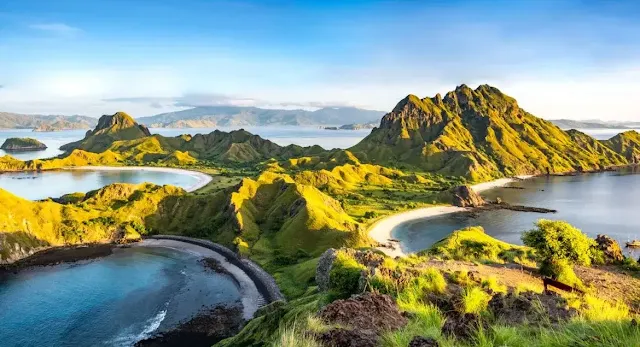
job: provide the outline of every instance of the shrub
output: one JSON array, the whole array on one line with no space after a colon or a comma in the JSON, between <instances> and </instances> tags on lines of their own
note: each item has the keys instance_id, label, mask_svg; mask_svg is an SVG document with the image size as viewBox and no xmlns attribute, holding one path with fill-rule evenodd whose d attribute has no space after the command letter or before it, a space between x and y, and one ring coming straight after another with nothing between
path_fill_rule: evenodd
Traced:
<instances>
[{"instance_id":1,"label":"shrub","mask_svg":"<svg viewBox=\"0 0 640 347\"><path fill-rule=\"evenodd\" d=\"M523 233L522 239L524 244L537 250L538 255L543 261L566 260L572 263L583 265L590 265L591 261L592 247L595 247L595 240L590 238L580 230L563 221L554 221L541 219L536 224L536 228Z\"/></svg>"},{"instance_id":2,"label":"shrub","mask_svg":"<svg viewBox=\"0 0 640 347\"><path fill-rule=\"evenodd\" d=\"M331 268L329 279L329 287L332 294L338 298L346 298L353 294L357 293L362 272L366 268L360 264L353 258L342 252L338 252Z\"/></svg>"},{"instance_id":3,"label":"shrub","mask_svg":"<svg viewBox=\"0 0 640 347\"><path fill-rule=\"evenodd\" d=\"M492 291L496 293L506 293L507 291L507 286L500 284L495 276L491 276L487 278L483 280L482 279L481 286L484 288L490 289Z\"/></svg>"},{"instance_id":4,"label":"shrub","mask_svg":"<svg viewBox=\"0 0 640 347\"><path fill-rule=\"evenodd\" d=\"M469 287L464 290L461 300L462 300L462 309L464 313L479 314L485 310L491 298L491 296L479 287L473 286L475 287Z\"/></svg>"},{"instance_id":5,"label":"shrub","mask_svg":"<svg viewBox=\"0 0 640 347\"><path fill-rule=\"evenodd\" d=\"M376 218L380 215L375 211L368 211L364 214L364 218L369 219Z\"/></svg>"}]
</instances>

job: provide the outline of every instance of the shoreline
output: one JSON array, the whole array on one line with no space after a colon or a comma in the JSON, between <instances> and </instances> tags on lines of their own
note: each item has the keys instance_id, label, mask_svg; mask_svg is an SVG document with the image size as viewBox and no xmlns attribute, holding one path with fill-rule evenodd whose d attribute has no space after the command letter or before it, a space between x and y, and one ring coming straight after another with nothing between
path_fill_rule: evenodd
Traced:
<instances>
[{"instance_id":1,"label":"shoreline","mask_svg":"<svg viewBox=\"0 0 640 347\"><path fill-rule=\"evenodd\" d=\"M159 167L137 166L124 166L120 167L112 166L80 166L78 167L65 167L64 170L74 170L97 171L150 171L188 175L199 179L196 183L184 189L188 192L193 192L205 186L213 180L211 176L201 172L184 169Z\"/></svg>"},{"instance_id":2,"label":"shoreline","mask_svg":"<svg viewBox=\"0 0 640 347\"><path fill-rule=\"evenodd\" d=\"M191 254L202 259L215 259L225 271L225 273L231 276L237 284L241 294L242 310L242 315L245 320L250 320L258 309L266 304L267 300L260 292L255 282L244 270L233 264L223 255L211 249L200 246L195 244L182 241L167 239L145 239L139 242L131 244L131 247L156 247L172 249Z\"/></svg>"},{"instance_id":3,"label":"shoreline","mask_svg":"<svg viewBox=\"0 0 640 347\"><path fill-rule=\"evenodd\" d=\"M65 264L80 263L103 258L112 254L116 249L142 247L154 247L171 249L196 256L200 260L213 259L219 263L223 271L219 273L224 273L232 277L240 290L243 309L243 318L247 320L251 319L256 311L270 301L261 293L254 279L243 269L229 261L225 255L212 249L188 242L172 239L158 239L148 238L139 241L125 244L105 243L52 247L36 252L29 256L8 264L0 264L0 279L4 274L16 273L21 271Z\"/></svg>"},{"instance_id":4,"label":"shoreline","mask_svg":"<svg viewBox=\"0 0 640 347\"><path fill-rule=\"evenodd\" d=\"M400 225L416 219L427 219L455 213L468 211L468 208L459 207L450 205L442 205L416 209L412 210L390 215L381 219L374 223L368 231L368 235L375 241L381 244L389 244L391 239L393 239L392 233L395 228ZM478 193L491 189L505 186L510 183L531 178L536 176L531 175L510 177L508 178L502 178L487 182L480 183L470 186L474 191ZM394 249L381 246L375 248L394 258L399 256L403 257L413 253L407 253L403 251L399 242L393 242Z\"/></svg>"}]
</instances>

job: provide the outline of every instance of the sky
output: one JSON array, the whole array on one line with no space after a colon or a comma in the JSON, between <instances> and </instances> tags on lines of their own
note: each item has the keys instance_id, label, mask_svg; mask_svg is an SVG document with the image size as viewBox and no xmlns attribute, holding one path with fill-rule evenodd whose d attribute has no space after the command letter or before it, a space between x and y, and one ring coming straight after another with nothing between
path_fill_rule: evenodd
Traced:
<instances>
[{"instance_id":1,"label":"sky","mask_svg":"<svg viewBox=\"0 0 640 347\"><path fill-rule=\"evenodd\" d=\"M102 115L124 110L136 118L194 106L227 105L311 109L328 106L351 106L387 111L409 93L424 97L446 92L463 83L471 87L487 83L516 98L523 109L546 119L567 119L640 120L640 29L640 1L539 0L535 1L425 1L337 1L93 0L0 0L0 111L21 113Z\"/></svg>"}]
</instances>

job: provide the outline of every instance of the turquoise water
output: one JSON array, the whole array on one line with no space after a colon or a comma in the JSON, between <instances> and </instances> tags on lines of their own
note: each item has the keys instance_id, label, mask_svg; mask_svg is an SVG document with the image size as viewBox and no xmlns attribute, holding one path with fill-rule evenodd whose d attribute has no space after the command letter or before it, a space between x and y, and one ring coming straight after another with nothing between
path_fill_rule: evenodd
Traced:
<instances>
[{"instance_id":1,"label":"turquoise water","mask_svg":"<svg viewBox=\"0 0 640 347\"><path fill-rule=\"evenodd\" d=\"M234 281L225 275L213 273L197 262L197 257L188 253L165 248L135 247L124 249L116 249L111 256L91 261L37 268L0 277L0 347L25 346L128 346L156 332L165 331L190 318L200 310L223 304L240 304L240 293Z\"/></svg>"},{"instance_id":2,"label":"turquoise water","mask_svg":"<svg viewBox=\"0 0 640 347\"><path fill-rule=\"evenodd\" d=\"M425 249L455 230L470 226L482 226L487 234L511 243L521 244L521 232L534 228L534 222L541 218L568 221L594 238L597 234L607 234L622 243L632 239L640 239L640 172L628 172L619 173L611 172L562 177L540 177L511 184L525 189L496 188L481 194L493 201L497 196L512 204L549 208L559 210L554 214L543 214L503 210L483 212L476 219L462 214L453 214L431 219L415 220L399 226L392 231L393 237L399 239L403 250L413 252Z\"/></svg>"},{"instance_id":3,"label":"turquoise water","mask_svg":"<svg viewBox=\"0 0 640 347\"><path fill-rule=\"evenodd\" d=\"M67 193L78 192L87 192L114 183L137 183L149 182L161 185L169 184L185 188L191 187L198 182L198 178L187 174L144 170L100 171L78 170L62 170L60 171L5 173L0 173L0 187L18 196L32 200L44 199L50 197L59 197Z\"/></svg>"}]
</instances>

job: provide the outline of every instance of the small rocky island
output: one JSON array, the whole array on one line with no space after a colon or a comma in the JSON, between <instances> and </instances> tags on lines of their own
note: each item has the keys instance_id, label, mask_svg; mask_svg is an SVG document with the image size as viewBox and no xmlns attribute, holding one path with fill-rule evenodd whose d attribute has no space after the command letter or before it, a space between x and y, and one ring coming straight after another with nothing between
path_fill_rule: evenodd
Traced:
<instances>
[{"instance_id":1,"label":"small rocky island","mask_svg":"<svg viewBox=\"0 0 640 347\"><path fill-rule=\"evenodd\" d=\"M7 151L35 151L44 150L48 147L43 143L35 139L31 138L8 138L0 147L0 149Z\"/></svg>"}]
</instances>

